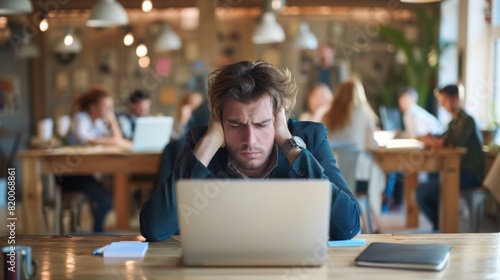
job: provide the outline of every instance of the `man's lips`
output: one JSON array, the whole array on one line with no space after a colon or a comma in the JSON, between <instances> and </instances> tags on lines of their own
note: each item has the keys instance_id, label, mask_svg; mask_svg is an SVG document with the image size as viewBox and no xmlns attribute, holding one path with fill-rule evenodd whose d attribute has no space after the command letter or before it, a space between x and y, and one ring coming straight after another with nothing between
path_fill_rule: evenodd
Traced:
<instances>
[{"instance_id":1,"label":"man's lips","mask_svg":"<svg viewBox=\"0 0 500 280\"><path fill-rule=\"evenodd\" d=\"M244 151L240 152L241 155L246 156L254 156L260 154L260 152L258 151Z\"/></svg>"}]
</instances>

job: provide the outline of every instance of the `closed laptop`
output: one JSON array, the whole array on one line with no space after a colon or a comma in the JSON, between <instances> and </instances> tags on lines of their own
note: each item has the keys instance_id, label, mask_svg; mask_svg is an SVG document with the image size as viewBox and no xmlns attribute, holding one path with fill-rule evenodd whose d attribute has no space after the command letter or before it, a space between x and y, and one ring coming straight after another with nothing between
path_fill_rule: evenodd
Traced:
<instances>
[{"instance_id":1,"label":"closed laptop","mask_svg":"<svg viewBox=\"0 0 500 280\"><path fill-rule=\"evenodd\" d=\"M179 180L176 187L177 205L184 264L192 266L320 266L327 262L327 248L331 203L331 186L329 180L297 180L287 179L241 180L219 179L195 180Z\"/></svg>"}]
</instances>

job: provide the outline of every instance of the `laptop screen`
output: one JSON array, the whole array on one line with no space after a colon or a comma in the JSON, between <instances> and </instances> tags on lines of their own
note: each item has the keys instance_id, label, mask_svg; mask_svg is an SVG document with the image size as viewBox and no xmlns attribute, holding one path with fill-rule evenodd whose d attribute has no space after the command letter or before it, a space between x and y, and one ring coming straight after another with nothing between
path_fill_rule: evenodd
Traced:
<instances>
[{"instance_id":1,"label":"laptop screen","mask_svg":"<svg viewBox=\"0 0 500 280\"><path fill-rule=\"evenodd\" d=\"M178 180L176 187L178 218L182 242L184 263L188 265L214 265L218 266L257 265L271 266L290 265L303 265L303 261L312 256L317 256L314 263L308 265L321 265L325 263L327 254L327 244L330 221L331 197L331 183L327 180L278 179L256 180L244 180L234 179L208 180Z\"/></svg>"},{"instance_id":2,"label":"laptop screen","mask_svg":"<svg viewBox=\"0 0 500 280\"><path fill-rule=\"evenodd\" d=\"M174 118L170 116L163 116L159 117L141 117L136 120L136 124L134 133L133 137L132 150L134 152L155 151L159 151L163 150L165 146L169 143L173 128Z\"/></svg>"}]
</instances>

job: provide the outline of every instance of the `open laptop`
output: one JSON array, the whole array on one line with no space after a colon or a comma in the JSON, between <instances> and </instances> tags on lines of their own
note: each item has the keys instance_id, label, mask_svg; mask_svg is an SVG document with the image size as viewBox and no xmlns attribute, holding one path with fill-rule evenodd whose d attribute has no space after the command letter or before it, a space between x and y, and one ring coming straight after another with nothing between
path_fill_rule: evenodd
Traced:
<instances>
[{"instance_id":1,"label":"open laptop","mask_svg":"<svg viewBox=\"0 0 500 280\"><path fill-rule=\"evenodd\" d=\"M137 118L132 143L131 152L149 152L162 151L167 144L169 143L173 128L174 118L170 116L161 116L157 117L141 117Z\"/></svg>"},{"instance_id":2,"label":"open laptop","mask_svg":"<svg viewBox=\"0 0 500 280\"><path fill-rule=\"evenodd\" d=\"M177 204L184 264L190 266L320 266L326 263L331 203L331 186L328 180L299 180L285 179L251 180L212 179L200 180L190 179L178 181L176 186Z\"/></svg>"}]
</instances>

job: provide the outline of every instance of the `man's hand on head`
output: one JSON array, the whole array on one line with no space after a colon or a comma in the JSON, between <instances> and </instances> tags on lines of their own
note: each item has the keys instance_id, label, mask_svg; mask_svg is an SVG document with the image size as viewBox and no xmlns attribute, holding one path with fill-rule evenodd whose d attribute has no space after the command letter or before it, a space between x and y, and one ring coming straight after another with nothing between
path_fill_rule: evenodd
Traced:
<instances>
[{"instance_id":1,"label":"man's hand on head","mask_svg":"<svg viewBox=\"0 0 500 280\"><path fill-rule=\"evenodd\" d=\"M205 134L196 145L193 152L199 161L207 167L208 165L219 148L225 147L225 143L223 127L220 121L217 121L211 114L207 130Z\"/></svg>"},{"instance_id":2,"label":"man's hand on head","mask_svg":"<svg viewBox=\"0 0 500 280\"><path fill-rule=\"evenodd\" d=\"M292 136L288 128L287 121L284 109L282 109L276 114L274 122L275 128L275 143L281 148L287 140L291 138Z\"/></svg>"},{"instance_id":3,"label":"man's hand on head","mask_svg":"<svg viewBox=\"0 0 500 280\"><path fill-rule=\"evenodd\" d=\"M218 148L225 147L224 130L221 122L217 120L216 119L213 115L211 115L209 120L207 132L206 132L205 136L207 136L213 141L214 145L218 145Z\"/></svg>"}]
</instances>

